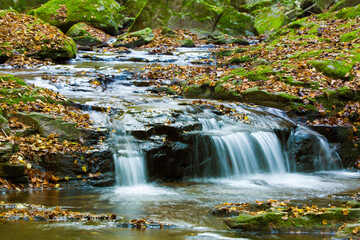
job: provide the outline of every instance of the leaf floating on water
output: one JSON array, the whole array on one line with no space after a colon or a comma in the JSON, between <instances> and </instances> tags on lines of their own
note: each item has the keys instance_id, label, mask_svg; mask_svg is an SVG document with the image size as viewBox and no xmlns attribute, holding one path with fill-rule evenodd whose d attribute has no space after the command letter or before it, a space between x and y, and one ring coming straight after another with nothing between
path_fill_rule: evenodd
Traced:
<instances>
[{"instance_id":1,"label":"leaf floating on water","mask_svg":"<svg viewBox=\"0 0 360 240\"><path fill-rule=\"evenodd\" d=\"M82 170L85 172L87 172L87 170L85 166L82 166Z\"/></svg>"},{"instance_id":2,"label":"leaf floating on water","mask_svg":"<svg viewBox=\"0 0 360 240\"><path fill-rule=\"evenodd\" d=\"M357 228L354 228L352 232L353 234L357 234L359 231L359 227L355 227Z\"/></svg>"}]
</instances>

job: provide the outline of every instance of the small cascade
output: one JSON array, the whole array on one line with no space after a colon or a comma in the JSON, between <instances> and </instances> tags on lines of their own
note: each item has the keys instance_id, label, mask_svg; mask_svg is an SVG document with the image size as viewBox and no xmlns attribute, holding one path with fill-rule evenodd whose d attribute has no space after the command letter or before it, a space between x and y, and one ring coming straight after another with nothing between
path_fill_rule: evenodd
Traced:
<instances>
[{"instance_id":1,"label":"small cascade","mask_svg":"<svg viewBox=\"0 0 360 240\"><path fill-rule=\"evenodd\" d=\"M116 186L132 186L147 183L147 172L145 160L143 155L139 149L132 136L126 133L119 122L112 124L113 132L113 148L114 154L113 154L115 166L115 170Z\"/></svg>"},{"instance_id":2,"label":"small cascade","mask_svg":"<svg viewBox=\"0 0 360 240\"><path fill-rule=\"evenodd\" d=\"M257 126L246 127L240 123L236 124L213 118L200 118L203 129L199 135L195 137L195 147L196 151L193 155L193 160L195 163L192 175L199 177L235 177L259 173L286 173L300 171L309 171L336 170L341 168L340 161L336 154L331 150L324 137L306 128L300 127L295 130L287 140L280 140L277 134L271 128L255 127ZM297 155L301 152L302 156Z\"/></svg>"},{"instance_id":3,"label":"small cascade","mask_svg":"<svg viewBox=\"0 0 360 240\"><path fill-rule=\"evenodd\" d=\"M254 127L253 130L237 128L221 121L213 119L199 119L203 126L203 134L196 140L198 143L195 159L204 159L204 161L198 163L200 171L194 171L197 176L201 175L205 177L234 177L251 174L264 172L275 173L284 173L289 172L290 166L287 156L278 138L274 132L261 130Z\"/></svg>"}]
</instances>

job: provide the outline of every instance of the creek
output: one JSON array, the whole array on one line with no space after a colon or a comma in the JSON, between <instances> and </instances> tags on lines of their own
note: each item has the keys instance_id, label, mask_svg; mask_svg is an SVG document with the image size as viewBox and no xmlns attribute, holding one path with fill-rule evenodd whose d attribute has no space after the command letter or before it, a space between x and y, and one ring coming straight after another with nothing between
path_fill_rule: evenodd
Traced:
<instances>
[{"instance_id":1,"label":"creek","mask_svg":"<svg viewBox=\"0 0 360 240\"><path fill-rule=\"evenodd\" d=\"M146 217L157 221L171 223L178 227L173 229L151 229L141 230L120 228L110 224L73 222L40 222L12 221L0 222L1 239L198 239L331 239L330 235L292 234L248 234L227 230L221 218L209 215L210 208L225 202L234 203L269 199L292 200L326 207L347 199L359 190L360 174L343 170L335 153L321 136L303 127L298 127L279 110L231 103L220 103L229 107L242 116L246 116L246 120L239 121L193 104L192 100L151 94L146 87L139 86L129 70L138 70L152 63L190 65L193 60L210 58L209 49L205 48L179 48L176 55L150 55L144 50L121 54L114 53L80 52L75 60L55 65L31 69L14 69L0 66L0 71L20 77L30 84L54 90L81 104L97 124L105 125L112 129L112 136L108 143L114 151L115 171L115 186L94 188L20 192L0 194L0 201L39 204L47 206L61 206L72 211L99 213L113 213L126 219ZM311 154L312 164L310 173L301 173L292 154L298 135L311 135L315 150ZM100 74L110 79L100 87L94 87L90 80L96 79ZM112 110L110 115L93 110L94 106ZM45 76L57 76L61 81L46 80ZM173 129L180 129L182 133L173 137ZM146 137L135 137L148 134L150 130L156 133ZM173 155L163 151L175 150ZM166 167L169 160L176 163Z\"/></svg>"}]
</instances>

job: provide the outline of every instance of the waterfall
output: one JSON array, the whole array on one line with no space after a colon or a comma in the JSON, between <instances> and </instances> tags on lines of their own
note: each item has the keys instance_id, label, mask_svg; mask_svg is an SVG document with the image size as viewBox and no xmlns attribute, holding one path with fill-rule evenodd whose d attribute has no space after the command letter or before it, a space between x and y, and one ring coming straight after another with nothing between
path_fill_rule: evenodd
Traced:
<instances>
[{"instance_id":1,"label":"waterfall","mask_svg":"<svg viewBox=\"0 0 360 240\"><path fill-rule=\"evenodd\" d=\"M146 165L144 157L142 153L135 142L134 138L130 135L126 133L120 122L113 122L112 124L113 134L112 132L113 146L113 153L115 168L115 177L117 186L131 186L136 185L143 184L147 182L147 172Z\"/></svg>"},{"instance_id":2,"label":"waterfall","mask_svg":"<svg viewBox=\"0 0 360 240\"><path fill-rule=\"evenodd\" d=\"M192 157L195 164L192 173L194 176L203 177L235 177L259 173L288 173L292 171L306 171L306 166L313 171L340 169L334 163L336 159L324 137L316 133L305 128L298 128L289 138L288 143L279 139L272 129L253 126L250 128L240 124L232 124L221 120L200 118L203 129L195 138L194 145L194 153ZM297 160L302 158L294 155L292 151L299 147L304 147L303 162ZM307 149L307 145L311 145L311 151ZM304 135L307 139L304 142ZM299 144L300 140L304 145ZM297 149L297 153L302 152Z\"/></svg>"},{"instance_id":3,"label":"waterfall","mask_svg":"<svg viewBox=\"0 0 360 240\"><path fill-rule=\"evenodd\" d=\"M238 128L222 121L218 121L214 118L208 119L203 118L198 120L202 123L203 129L201 136L197 137L196 142L198 142L196 154L193 159L203 159L203 161L197 163L199 171L195 170L195 174L207 177L234 177L251 174L264 172L275 173L284 173L288 172L290 168L288 159L280 141L274 132L270 131L258 130L255 126L251 130Z\"/></svg>"}]
</instances>

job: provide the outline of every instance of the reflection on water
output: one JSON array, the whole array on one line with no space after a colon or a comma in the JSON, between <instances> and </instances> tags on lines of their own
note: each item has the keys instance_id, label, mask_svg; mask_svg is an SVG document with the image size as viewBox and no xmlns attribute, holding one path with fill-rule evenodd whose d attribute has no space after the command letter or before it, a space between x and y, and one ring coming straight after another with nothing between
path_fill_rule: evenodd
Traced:
<instances>
[{"instance_id":1,"label":"reflection on water","mask_svg":"<svg viewBox=\"0 0 360 240\"><path fill-rule=\"evenodd\" d=\"M119 238L128 239L330 239L330 236L271 234L261 236L228 231L219 218L209 215L209 209L224 202L242 202L259 200L274 199L283 200L287 199L296 200L310 204L317 204L324 206L337 203L337 199L323 198L329 195L358 188L360 181L360 174L351 172L322 172L314 174L259 174L235 179L194 179L187 182L162 185L153 183L128 187L115 187L92 189L33 192L4 194L0 194L0 200L8 202L24 202L49 206L65 206L68 210L96 213L114 213L125 218L125 220L146 217L157 221L175 224L179 228L170 230L135 230L118 228L110 224L90 225L79 222L72 223L64 222L55 223L29 222L4 222L0 224L1 239L13 239L9 232L14 231L17 239L22 239L27 235L40 239L62 239L66 238L73 239L83 239L85 234L88 239L115 239Z\"/></svg>"}]
</instances>

